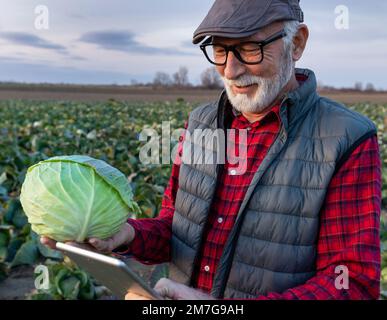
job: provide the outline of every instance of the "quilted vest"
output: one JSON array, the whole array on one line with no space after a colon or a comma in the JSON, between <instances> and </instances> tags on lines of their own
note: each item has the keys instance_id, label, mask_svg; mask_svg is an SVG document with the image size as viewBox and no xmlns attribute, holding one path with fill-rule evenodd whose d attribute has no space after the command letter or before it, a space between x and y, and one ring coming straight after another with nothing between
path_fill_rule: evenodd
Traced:
<instances>
[{"instance_id":1,"label":"quilted vest","mask_svg":"<svg viewBox=\"0 0 387 320\"><path fill-rule=\"evenodd\" d=\"M297 73L305 75L307 79L301 86L286 95L280 106L281 127L279 132L251 181L216 269L211 295L217 298L251 298L271 292L281 292L304 283L315 274L316 247L319 230L319 214L330 182L334 174L356 146L369 137L376 134L375 125L367 118L333 101L319 96L316 91L316 79L314 73L307 69L296 69ZM202 145L193 139L186 139L183 148L183 161L180 168L179 181L172 227L170 278L187 285L193 285L193 273L203 242L203 235L213 200L222 163L184 162L184 158L192 155L194 148L201 148L211 152L216 156L219 150L210 145ZM230 107L226 94L223 92L217 102L198 107L190 113L187 130L192 138L194 129L225 130Z\"/></svg>"}]
</instances>

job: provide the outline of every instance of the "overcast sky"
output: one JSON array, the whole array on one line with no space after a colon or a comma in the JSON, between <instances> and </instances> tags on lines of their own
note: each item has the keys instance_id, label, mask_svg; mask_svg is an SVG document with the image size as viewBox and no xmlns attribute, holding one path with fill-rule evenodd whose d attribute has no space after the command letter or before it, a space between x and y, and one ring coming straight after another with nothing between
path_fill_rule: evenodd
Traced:
<instances>
[{"instance_id":1,"label":"overcast sky","mask_svg":"<svg viewBox=\"0 0 387 320\"><path fill-rule=\"evenodd\" d=\"M1 1L0 18L0 81L47 82L124 84L133 81L152 81L155 71L174 72L181 66L188 66L190 82L199 82L201 72L210 65L202 55L198 47L191 44L192 35L214 1L207 0L112 0L108 1L94 0L47 0L43 1L23 0ZM358 81L365 83L372 82L378 88L387 89L387 1L378 0L360 1L328 0L322 1L300 0L305 16L305 23L310 27L310 37L306 51L298 66L310 68L315 71L318 79L326 85L343 86L351 86ZM340 5L345 5L349 11L349 29L338 29L334 26L338 15L334 9ZM37 29L35 23L43 21L35 10L41 4L48 8L48 29Z\"/></svg>"}]
</instances>

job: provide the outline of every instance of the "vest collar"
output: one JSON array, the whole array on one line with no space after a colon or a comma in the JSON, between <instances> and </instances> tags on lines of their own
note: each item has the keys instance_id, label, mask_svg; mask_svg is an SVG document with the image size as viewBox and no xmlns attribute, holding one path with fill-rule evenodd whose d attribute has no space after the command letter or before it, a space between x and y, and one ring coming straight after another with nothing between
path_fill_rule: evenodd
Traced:
<instances>
[{"instance_id":1,"label":"vest collar","mask_svg":"<svg viewBox=\"0 0 387 320\"><path fill-rule=\"evenodd\" d=\"M281 108L288 121L288 126L290 127L307 112L314 106L316 101L319 97L317 93L317 83L316 78L314 72L308 69L302 69L296 68L296 74L304 75L307 79L299 87L292 91L287 94L283 102L287 102L282 104ZM289 108L284 108L285 103Z\"/></svg>"}]
</instances>

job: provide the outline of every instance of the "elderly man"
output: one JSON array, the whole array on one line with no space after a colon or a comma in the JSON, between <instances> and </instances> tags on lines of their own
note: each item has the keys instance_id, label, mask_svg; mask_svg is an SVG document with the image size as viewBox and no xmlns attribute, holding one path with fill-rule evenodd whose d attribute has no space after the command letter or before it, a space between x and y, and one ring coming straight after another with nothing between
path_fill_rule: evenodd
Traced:
<instances>
[{"instance_id":1,"label":"elderly man","mask_svg":"<svg viewBox=\"0 0 387 320\"><path fill-rule=\"evenodd\" d=\"M232 153L243 144L246 150L243 171L228 158L224 163L207 164L182 162L173 165L170 181L165 193L160 214L157 218L130 220L118 234L109 240L90 239L90 243L99 250L131 254L145 263L170 262L170 277L157 282L156 288L161 294L172 299L209 299L236 298L259 299L377 299L379 295L380 259L379 226L381 195L381 167L375 126L369 119L317 94L315 73L306 69L295 69L295 62L301 58L308 39L308 27L303 23L303 15L297 0L217 0L194 34L193 43L198 44L209 62L215 65L224 82L225 89L217 102L198 107L189 116L186 133L199 129L220 130L226 134L231 134L230 129L247 132L245 142L236 139L227 146L227 154L232 148ZM180 152L187 152L190 141L180 142ZM215 154L220 150L211 149Z\"/></svg>"}]
</instances>

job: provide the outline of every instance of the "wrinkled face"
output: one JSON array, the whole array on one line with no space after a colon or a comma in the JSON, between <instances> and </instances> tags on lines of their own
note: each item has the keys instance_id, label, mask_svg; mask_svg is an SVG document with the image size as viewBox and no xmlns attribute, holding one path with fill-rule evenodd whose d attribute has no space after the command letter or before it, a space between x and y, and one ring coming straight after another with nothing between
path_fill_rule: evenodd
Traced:
<instances>
[{"instance_id":1,"label":"wrinkled face","mask_svg":"<svg viewBox=\"0 0 387 320\"><path fill-rule=\"evenodd\" d=\"M290 46L285 51L283 39L271 43L264 47L264 59L260 64L254 65L248 65L241 62L236 58L232 52L229 52L226 65L216 67L223 80L229 100L236 110L241 112L260 113L265 109L270 107L282 89L289 81L294 71L294 65ZM283 28L283 23L274 23L255 34L247 38L232 39L226 38L214 37L213 42L229 45L233 45L245 41L261 41L266 39Z\"/></svg>"}]
</instances>

